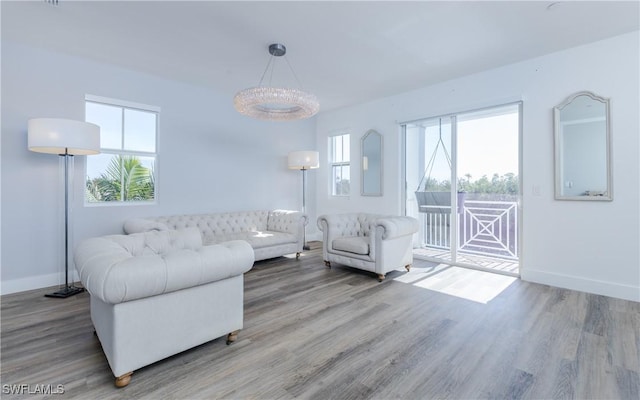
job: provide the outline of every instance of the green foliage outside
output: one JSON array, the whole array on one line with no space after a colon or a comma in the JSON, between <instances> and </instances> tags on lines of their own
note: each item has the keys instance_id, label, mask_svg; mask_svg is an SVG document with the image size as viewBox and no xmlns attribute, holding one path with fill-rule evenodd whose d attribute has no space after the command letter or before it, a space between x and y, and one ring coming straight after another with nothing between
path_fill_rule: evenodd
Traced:
<instances>
[{"instance_id":1,"label":"green foliage outside","mask_svg":"<svg viewBox=\"0 0 640 400\"><path fill-rule=\"evenodd\" d=\"M350 192L350 180L348 179L341 179L336 182L335 189L335 194L338 195L348 195Z\"/></svg>"},{"instance_id":2,"label":"green foliage outside","mask_svg":"<svg viewBox=\"0 0 640 400\"><path fill-rule=\"evenodd\" d=\"M155 195L155 187L154 170L143 166L138 158L134 156L122 156L118 155L112 157L104 173L96 178L86 180L86 199L91 202L128 201L146 201L153 200Z\"/></svg>"},{"instance_id":3,"label":"green foliage outside","mask_svg":"<svg viewBox=\"0 0 640 400\"><path fill-rule=\"evenodd\" d=\"M480 179L472 180L471 174L466 174L464 178L458 179L458 192L497 194L509 194L514 195L518 194L519 187L518 180L518 176L513 173L508 173L503 175L494 174L490 180L485 174ZM439 181L434 178L427 178L419 189L422 191L451 191L451 184L449 180L445 180Z\"/></svg>"}]
</instances>

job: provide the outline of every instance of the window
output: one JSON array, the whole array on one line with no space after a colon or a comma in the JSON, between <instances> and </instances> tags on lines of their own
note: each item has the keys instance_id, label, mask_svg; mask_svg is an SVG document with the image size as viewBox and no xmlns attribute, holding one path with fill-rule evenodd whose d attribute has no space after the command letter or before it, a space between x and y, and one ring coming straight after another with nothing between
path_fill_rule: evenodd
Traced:
<instances>
[{"instance_id":1,"label":"window","mask_svg":"<svg viewBox=\"0 0 640 400\"><path fill-rule=\"evenodd\" d=\"M337 196L348 196L350 192L350 134L344 134L342 135L330 137L329 150L331 157L331 177L332 195Z\"/></svg>"},{"instance_id":2,"label":"window","mask_svg":"<svg viewBox=\"0 0 640 400\"><path fill-rule=\"evenodd\" d=\"M86 170L85 203L94 204L120 204L136 202L154 202L156 197L156 179L157 137L159 108L122 101L87 95L85 99L85 120L101 127L101 154L87 157Z\"/></svg>"}]
</instances>

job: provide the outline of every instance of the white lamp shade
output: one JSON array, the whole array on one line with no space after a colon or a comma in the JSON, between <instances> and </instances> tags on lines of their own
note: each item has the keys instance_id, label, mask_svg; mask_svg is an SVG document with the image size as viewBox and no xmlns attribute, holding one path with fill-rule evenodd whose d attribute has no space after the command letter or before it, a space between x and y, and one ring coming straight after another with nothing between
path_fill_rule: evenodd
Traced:
<instances>
[{"instance_id":1,"label":"white lamp shade","mask_svg":"<svg viewBox=\"0 0 640 400\"><path fill-rule=\"evenodd\" d=\"M288 156L288 165L289 169L297 169L302 170L311 169L315 169L319 168L319 152L315 151L297 151L293 152L290 152Z\"/></svg>"},{"instance_id":2,"label":"white lamp shade","mask_svg":"<svg viewBox=\"0 0 640 400\"><path fill-rule=\"evenodd\" d=\"M91 123L67 119L53 118L37 118L28 120L28 149L35 152L58 154L87 155L98 154L100 151L100 126Z\"/></svg>"}]
</instances>

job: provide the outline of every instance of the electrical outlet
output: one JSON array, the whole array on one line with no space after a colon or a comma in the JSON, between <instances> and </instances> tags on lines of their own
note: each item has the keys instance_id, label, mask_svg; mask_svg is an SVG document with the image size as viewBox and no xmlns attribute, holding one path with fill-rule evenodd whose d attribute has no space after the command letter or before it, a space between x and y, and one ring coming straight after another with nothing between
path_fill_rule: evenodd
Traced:
<instances>
[{"instance_id":1,"label":"electrical outlet","mask_svg":"<svg viewBox=\"0 0 640 400\"><path fill-rule=\"evenodd\" d=\"M541 195L540 186L538 185L533 185L532 188L532 194L535 196L539 196Z\"/></svg>"}]
</instances>

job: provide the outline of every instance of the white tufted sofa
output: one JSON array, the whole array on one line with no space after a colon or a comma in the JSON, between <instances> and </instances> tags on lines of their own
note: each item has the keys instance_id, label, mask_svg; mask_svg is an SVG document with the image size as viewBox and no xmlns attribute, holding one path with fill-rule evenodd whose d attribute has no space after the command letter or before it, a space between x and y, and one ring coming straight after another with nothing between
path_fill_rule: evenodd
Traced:
<instances>
[{"instance_id":1,"label":"white tufted sofa","mask_svg":"<svg viewBox=\"0 0 640 400\"><path fill-rule=\"evenodd\" d=\"M380 282L384 279L387 272L404 266L408 271L413 261L412 242L413 234L418 231L418 222L415 218L403 216L386 216L363 213L346 213L320 216L317 221L319 229L323 232L323 257L326 265L330 267L332 262L338 263L376 273Z\"/></svg>"},{"instance_id":2,"label":"white tufted sofa","mask_svg":"<svg viewBox=\"0 0 640 400\"><path fill-rule=\"evenodd\" d=\"M136 218L125 221L124 230L127 234L156 230L180 229L190 227L198 228L202 236L203 244L208 245L233 240L246 240L254 250L256 261L294 253L298 256L303 249L304 241L304 230L307 223L307 216L297 211L281 210L262 211L254 211L167 216L147 218Z\"/></svg>"},{"instance_id":3,"label":"white tufted sofa","mask_svg":"<svg viewBox=\"0 0 640 400\"><path fill-rule=\"evenodd\" d=\"M200 233L195 227L182 230L155 231L128 235L114 235L88 239L80 243L75 251L74 261L81 280L90 295L91 318L106 357L116 379L116 386L121 387L129 383L134 370L227 334L227 344L235 340L237 333L243 326L243 274L252 268L254 260L253 249L245 241L232 241L216 245L203 246Z\"/></svg>"}]
</instances>

